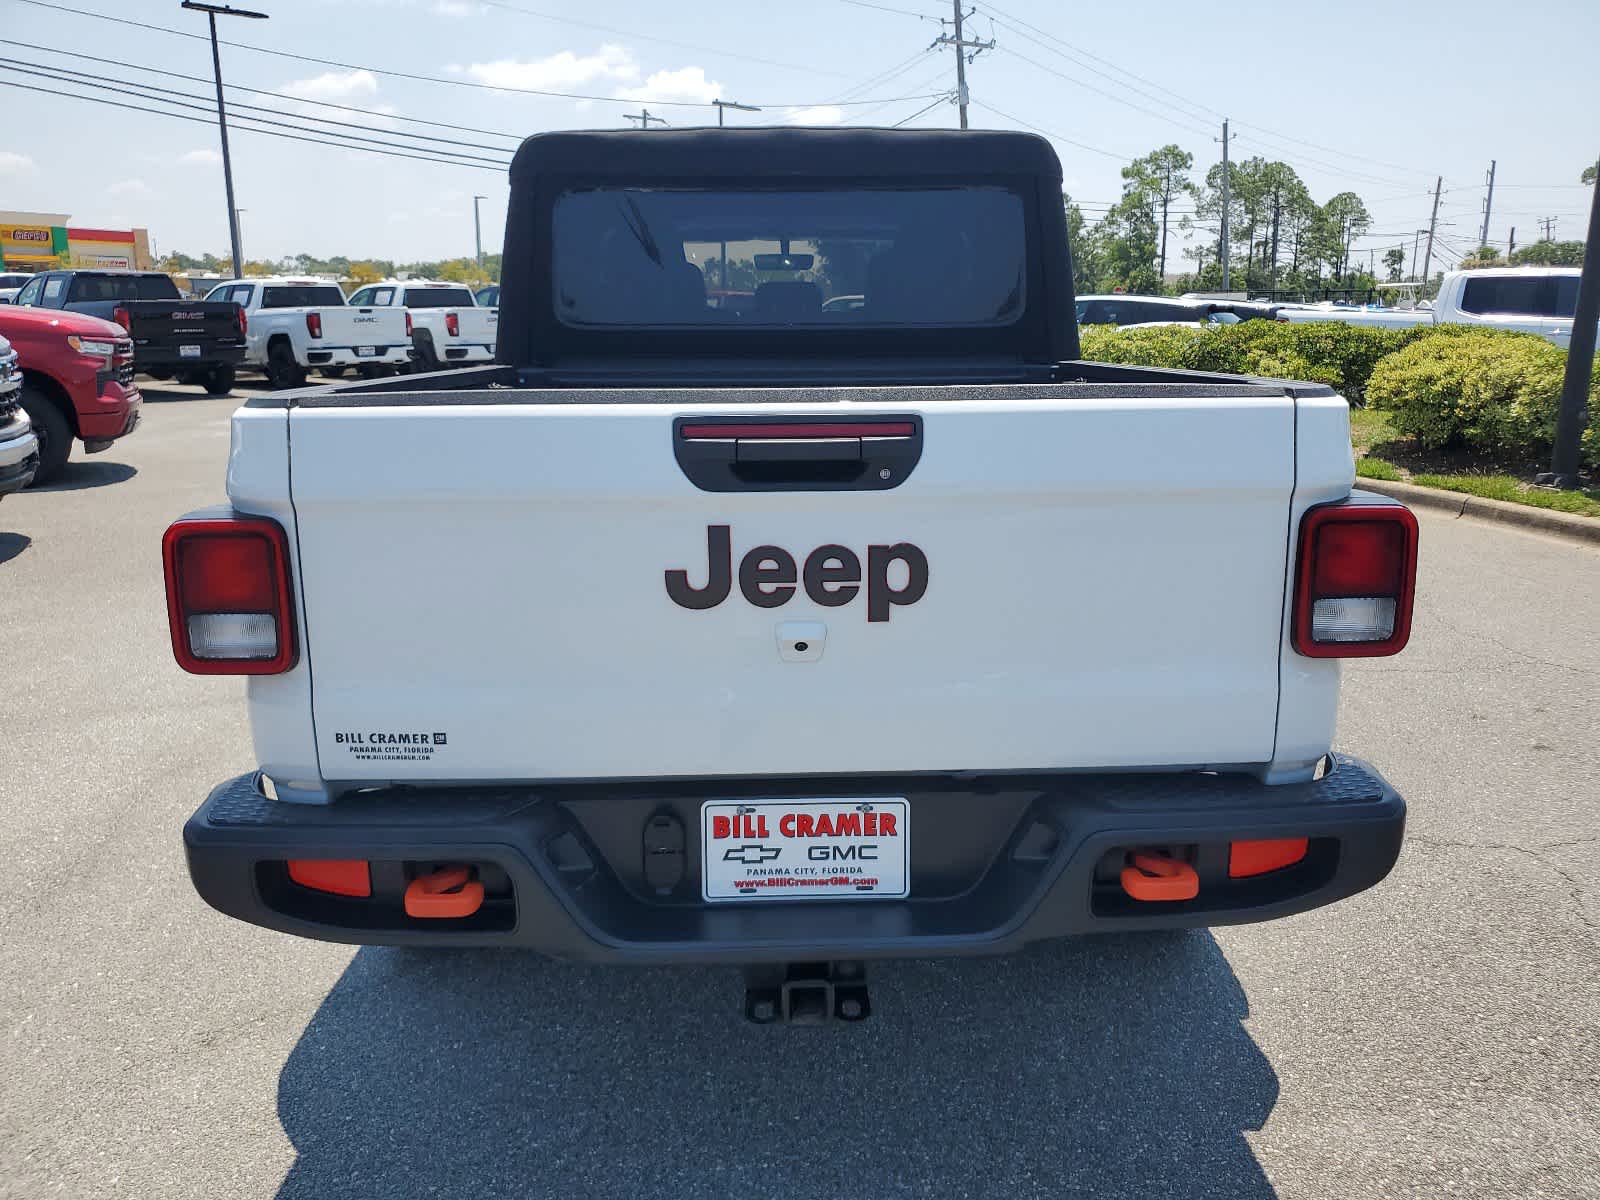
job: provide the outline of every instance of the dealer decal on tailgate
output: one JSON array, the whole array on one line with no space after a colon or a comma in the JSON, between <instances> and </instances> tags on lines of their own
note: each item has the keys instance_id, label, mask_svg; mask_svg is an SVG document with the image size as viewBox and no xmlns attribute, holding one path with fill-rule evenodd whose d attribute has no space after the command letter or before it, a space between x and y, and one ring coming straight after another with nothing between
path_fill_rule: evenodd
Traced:
<instances>
[{"instance_id":1,"label":"dealer decal on tailgate","mask_svg":"<svg viewBox=\"0 0 1600 1200\"><path fill-rule=\"evenodd\" d=\"M703 899L713 900L898 898L908 895L908 805L904 799L843 798L826 800L706 801L701 811Z\"/></svg>"}]
</instances>

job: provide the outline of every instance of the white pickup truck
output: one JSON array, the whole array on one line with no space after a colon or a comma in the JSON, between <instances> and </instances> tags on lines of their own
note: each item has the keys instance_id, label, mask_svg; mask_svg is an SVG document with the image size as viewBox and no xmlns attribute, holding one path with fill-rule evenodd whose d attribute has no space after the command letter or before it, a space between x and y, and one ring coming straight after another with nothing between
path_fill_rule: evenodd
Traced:
<instances>
[{"instance_id":1,"label":"white pickup truck","mask_svg":"<svg viewBox=\"0 0 1600 1200\"><path fill-rule=\"evenodd\" d=\"M403 313L347 304L339 285L322 280L280 277L257 277L221 282L206 295L208 301L230 300L240 306L246 318L246 364L264 371L273 388L302 387L311 368L335 378L350 366L369 379L408 367L412 358L409 324Z\"/></svg>"},{"instance_id":2,"label":"white pickup truck","mask_svg":"<svg viewBox=\"0 0 1600 1200\"><path fill-rule=\"evenodd\" d=\"M1044 937L1259 921L1330 903L1379 882L1400 852L1405 804L1371 766L1333 750L1341 658L1397 654L1411 629L1418 525L1403 505L1355 490L1346 402L1323 385L1096 364L1079 358L1058 161L1045 140L1013 133L780 129L540 134L514 158L496 365L256 399L234 415L225 505L181 517L163 540L173 650L189 672L246 675L256 763L217 787L184 829L197 890L224 914L302 936L358 943L528 946L562 958L637 963L728 962L751 968L746 1013L756 1020L866 1015L861 959L1007 952ZM750 303L734 311L708 303L704 267L724 240L742 243L759 272Z\"/></svg>"},{"instance_id":3,"label":"white pickup truck","mask_svg":"<svg viewBox=\"0 0 1600 1200\"><path fill-rule=\"evenodd\" d=\"M393 280L364 287L352 295L350 304L406 310L418 370L433 371L442 367L481 364L494 360L498 318L498 309L479 307L471 290L464 285L424 280Z\"/></svg>"},{"instance_id":4,"label":"white pickup truck","mask_svg":"<svg viewBox=\"0 0 1600 1200\"><path fill-rule=\"evenodd\" d=\"M1570 345L1580 271L1578 267L1511 267L1454 271L1444 274L1438 295L1429 306L1381 308L1333 306L1285 306L1278 310L1277 319L1300 323L1335 320L1350 324L1384 328L1406 328L1421 325L1458 324L1535 333L1563 349Z\"/></svg>"}]
</instances>

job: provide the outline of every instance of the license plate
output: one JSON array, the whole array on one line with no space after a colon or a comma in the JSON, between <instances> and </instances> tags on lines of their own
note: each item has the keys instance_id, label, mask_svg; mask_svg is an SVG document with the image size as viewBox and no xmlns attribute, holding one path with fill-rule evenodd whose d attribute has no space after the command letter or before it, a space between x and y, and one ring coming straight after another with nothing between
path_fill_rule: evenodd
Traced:
<instances>
[{"instance_id":1,"label":"license plate","mask_svg":"<svg viewBox=\"0 0 1600 1200\"><path fill-rule=\"evenodd\" d=\"M846 798L760 801L706 801L701 808L702 896L707 901L787 900L889 898L908 896L908 804L903 798Z\"/></svg>"},{"instance_id":2,"label":"license plate","mask_svg":"<svg viewBox=\"0 0 1600 1200\"><path fill-rule=\"evenodd\" d=\"M180 357L187 358L200 358L202 351L201 345L180 345L179 349Z\"/></svg>"},{"instance_id":3,"label":"license plate","mask_svg":"<svg viewBox=\"0 0 1600 1200\"><path fill-rule=\"evenodd\" d=\"M377 348L374 346L360 346L356 348L356 353L358 357L372 357L377 355Z\"/></svg>"}]
</instances>

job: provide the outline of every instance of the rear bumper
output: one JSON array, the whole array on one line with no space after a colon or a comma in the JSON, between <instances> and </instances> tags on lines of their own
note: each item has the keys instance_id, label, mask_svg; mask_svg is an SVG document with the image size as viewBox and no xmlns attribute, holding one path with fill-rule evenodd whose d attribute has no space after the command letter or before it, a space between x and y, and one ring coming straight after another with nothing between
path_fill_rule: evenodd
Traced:
<instances>
[{"instance_id":1,"label":"rear bumper","mask_svg":"<svg viewBox=\"0 0 1600 1200\"><path fill-rule=\"evenodd\" d=\"M1234 924L1281 917L1331 903L1380 882L1396 861L1403 835L1405 803L1379 775L1360 760L1336 755L1328 775L1312 783L1266 786L1247 777L1190 774L1018 777L1003 781L853 780L730 789L727 783L640 789L600 788L408 790L346 797L326 807L268 801L250 774L220 785L184 828L193 885L211 906L240 920L302 936L349 943L529 947L556 957L586 961L736 963L1005 953L1034 941L1082 933ZM690 823L683 882L668 899L647 895L640 882L640 835L645 818L663 811L696 813L707 795L906 795L912 812L911 899L710 905L699 899L698 835ZM473 917L438 920L408 918L397 899L409 872L452 861L477 864L489 898ZM1123 893L1117 880L1125 846L1189 845L1202 882L1195 900L1139 903ZM289 881L287 859L364 859L372 862L373 900L332 897ZM1311 851L1299 864L1248 880L1227 878L1227 844L1234 839L1309 837Z\"/></svg>"},{"instance_id":2,"label":"rear bumper","mask_svg":"<svg viewBox=\"0 0 1600 1200\"><path fill-rule=\"evenodd\" d=\"M137 370L144 371L151 369L200 369L223 365L237 366L244 361L245 347L243 342L209 342L198 339L194 342L181 344L199 346L198 356L183 356L179 343L135 346L135 365Z\"/></svg>"},{"instance_id":3,"label":"rear bumper","mask_svg":"<svg viewBox=\"0 0 1600 1200\"><path fill-rule=\"evenodd\" d=\"M213 909L269 929L339 942L529 947L556 957L593 962L720 963L995 954L1071 934L1254 922L1311 910L1371 887L1394 867L1405 827L1405 803L1378 773L1356 759L1338 755L1319 781L1268 787L1242 775L1124 774L974 781L855 779L730 787L729 781L649 790L591 786L538 789L410 789L346 797L326 807L267 801L253 773L220 785L183 829L191 878ZM706 795L905 795L912 811L912 899L708 904L699 898L698 832L692 821ZM442 861L476 863L489 898L474 917L435 921L406 917L399 897L408 876ZM1140 902L1127 897L1117 881L1124 847L1190 845L1203 886L1192 901ZM642 884L642 822L663 810L686 816L683 882L664 900ZM285 859L367 859L375 899L339 899L289 882ZM1298 864L1257 878L1227 879L1227 845L1232 839L1310 837L1310 853Z\"/></svg>"},{"instance_id":4,"label":"rear bumper","mask_svg":"<svg viewBox=\"0 0 1600 1200\"><path fill-rule=\"evenodd\" d=\"M342 347L314 346L306 350L306 364L313 367L369 365L402 365L411 361L414 352L409 344L397 345L379 345L372 346L375 353L370 355L361 355L355 346Z\"/></svg>"}]
</instances>

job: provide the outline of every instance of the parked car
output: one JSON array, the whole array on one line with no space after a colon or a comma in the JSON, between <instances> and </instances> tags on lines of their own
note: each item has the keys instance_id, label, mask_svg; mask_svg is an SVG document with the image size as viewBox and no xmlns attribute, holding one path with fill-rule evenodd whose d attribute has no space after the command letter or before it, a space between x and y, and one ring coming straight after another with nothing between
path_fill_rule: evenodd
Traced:
<instances>
[{"instance_id":1,"label":"parked car","mask_svg":"<svg viewBox=\"0 0 1600 1200\"><path fill-rule=\"evenodd\" d=\"M14 303L17 294L26 283L31 279L32 275L24 273L0 273L0 304Z\"/></svg>"},{"instance_id":2,"label":"parked car","mask_svg":"<svg viewBox=\"0 0 1600 1200\"><path fill-rule=\"evenodd\" d=\"M499 304L500 286L496 283L480 289L475 295L475 300L479 307L498 308Z\"/></svg>"},{"instance_id":3,"label":"parked car","mask_svg":"<svg viewBox=\"0 0 1600 1200\"><path fill-rule=\"evenodd\" d=\"M1184 297L1178 298L1141 295L1105 294L1076 297L1076 312L1079 325L1109 324L1124 327L1150 327L1166 325L1219 325L1254 319L1277 320L1277 305L1235 301Z\"/></svg>"},{"instance_id":4,"label":"parked car","mask_svg":"<svg viewBox=\"0 0 1600 1200\"><path fill-rule=\"evenodd\" d=\"M494 359L499 310L479 307L471 291L465 285L423 280L392 280L364 287L351 296L350 304L405 310L418 371L433 371L443 367L490 362Z\"/></svg>"},{"instance_id":5,"label":"parked car","mask_svg":"<svg viewBox=\"0 0 1600 1200\"><path fill-rule=\"evenodd\" d=\"M142 398L134 380L134 347L127 331L114 323L80 313L23 306L0 306L0 331L18 355L23 374L20 403L27 412L37 439L40 461L33 482L46 484L64 472L74 437L82 442L86 453L101 452L138 427Z\"/></svg>"},{"instance_id":6,"label":"parked car","mask_svg":"<svg viewBox=\"0 0 1600 1200\"><path fill-rule=\"evenodd\" d=\"M234 384L236 369L245 354L245 316L237 306L226 302L204 302L184 297L171 277L161 272L101 269L45 271L34 276L15 299L19 305L78 312L114 322L126 331L133 341L135 370L159 379L177 378L180 382L199 384L211 395L226 395Z\"/></svg>"},{"instance_id":7,"label":"parked car","mask_svg":"<svg viewBox=\"0 0 1600 1200\"><path fill-rule=\"evenodd\" d=\"M33 479L39 464L39 446L28 415L20 402L22 375L18 356L6 338L0 336L0 497L26 487Z\"/></svg>"},{"instance_id":8,"label":"parked car","mask_svg":"<svg viewBox=\"0 0 1600 1200\"><path fill-rule=\"evenodd\" d=\"M368 378L405 368L412 359L408 321L402 312L348 304L338 284L315 279L282 277L257 277L225 281L208 292L207 301L230 301L242 310L246 319L246 364L264 371L272 388L302 387L311 368L335 377L351 366Z\"/></svg>"},{"instance_id":9,"label":"parked car","mask_svg":"<svg viewBox=\"0 0 1600 1200\"><path fill-rule=\"evenodd\" d=\"M1342 658L1396 654L1410 632L1418 524L1400 503L1355 490L1347 404L1327 386L1082 361L1056 155L1045 139L1011 132L777 128L551 133L528 138L513 160L499 363L386 383L337 382L236 412L226 478L233 507L182 516L163 537L173 651L187 671L247 676L257 767L215 787L183 832L194 886L222 913L301 936L360 943L533 947L557 957L601 962L746 964L777 977L751 981L747 1015L866 1016L861 973L805 967L883 957L996 953L1071 934L1228 924L1281 917L1341 900L1382 880L1402 848L1404 801L1373 767L1332 750ZM841 261L861 263L863 309L823 313L821 289L730 318L710 305L694 255L722 241L781 244L823 238Z\"/></svg>"}]
</instances>

